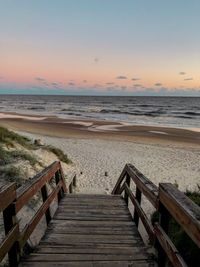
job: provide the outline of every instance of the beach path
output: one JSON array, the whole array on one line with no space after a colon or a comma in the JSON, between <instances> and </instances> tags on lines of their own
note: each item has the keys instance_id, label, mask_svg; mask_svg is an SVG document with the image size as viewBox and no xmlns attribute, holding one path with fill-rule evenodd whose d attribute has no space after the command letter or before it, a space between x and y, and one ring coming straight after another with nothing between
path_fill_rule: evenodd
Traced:
<instances>
[{"instance_id":1,"label":"beach path","mask_svg":"<svg viewBox=\"0 0 200 267\"><path fill-rule=\"evenodd\" d=\"M90 266L121 266L126 267L130 266L139 267L155 266L153 262L149 257L147 250L139 234L136 226L133 221L125 201L120 195L97 195L75 194L67 194L60 202L58 209L54 217L48 227L45 235L34 253L30 254L20 265L22 267L29 266L33 267L38 266Z\"/></svg>"}]
</instances>

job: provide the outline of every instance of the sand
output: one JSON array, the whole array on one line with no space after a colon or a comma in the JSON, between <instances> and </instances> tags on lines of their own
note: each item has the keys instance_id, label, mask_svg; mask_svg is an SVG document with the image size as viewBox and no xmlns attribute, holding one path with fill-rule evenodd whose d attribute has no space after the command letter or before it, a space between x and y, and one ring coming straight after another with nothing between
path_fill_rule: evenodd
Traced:
<instances>
[{"instance_id":1,"label":"sand","mask_svg":"<svg viewBox=\"0 0 200 267\"><path fill-rule=\"evenodd\" d=\"M123 168L126 163L130 163L134 165L145 175L157 185L161 182L169 182L178 184L180 190L196 190L198 182L200 185L200 168L199 164L200 158L200 149L193 149L168 146L157 144L146 144L122 141L94 139L62 138L43 136L35 134L23 133L27 136L33 138L39 138L45 143L50 144L62 149L69 157L74 162L78 180L78 191L84 193L110 193L112 190ZM105 176L105 172L108 172L108 176Z\"/></svg>"},{"instance_id":2,"label":"sand","mask_svg":"<svg viewBox=\"0 0 200 267\"><path fill-rule=\"evenodd\" d=\"M0 125L8 127L9 129L17 131L35 139L40 139L45 143L61 148L71 158L75 165L75 169L78 179L78 186L77 190L80 192L103 193L110 193L114 186L125 164L130 163L134 165L145 175L157 185L161 182L169 182L178 184L180 190L194 190L200 182L200 133L187 130L163 127L141 126L133 126L118 122L98 121L82 121L64 120L53 117L47 117L41 121L41 117L35 118L27 115L28 118L18 118L16 114L8 114L16 116L12 118L5 118L5 112L3 116L0 120ZM106 171L109 176L104 176Z\"/></svg>"}]
</instances>

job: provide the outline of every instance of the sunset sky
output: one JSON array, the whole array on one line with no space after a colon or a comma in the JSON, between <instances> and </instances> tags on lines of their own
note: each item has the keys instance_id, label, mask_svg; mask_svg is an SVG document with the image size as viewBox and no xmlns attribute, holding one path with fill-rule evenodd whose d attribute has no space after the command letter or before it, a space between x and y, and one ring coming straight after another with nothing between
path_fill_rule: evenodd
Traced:
<instances>
[{"instance_id":1,"label":"sunset sky","mask_svg":"<svg viewBox=\"0 0 200 267\"><path fill-rule=\"evenodd\" d=\"M139 95L183 95L200 96L200 0L194 0L187 1L179 0L56 0L0 0L0 93L49 94Z\"/></svg>"}]
</instances>

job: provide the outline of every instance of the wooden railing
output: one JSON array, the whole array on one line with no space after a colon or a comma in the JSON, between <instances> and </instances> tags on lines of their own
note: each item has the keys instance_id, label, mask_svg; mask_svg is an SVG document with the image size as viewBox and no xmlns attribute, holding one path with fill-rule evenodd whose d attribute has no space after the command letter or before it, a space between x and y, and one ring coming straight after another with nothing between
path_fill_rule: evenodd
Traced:
<instances>
[{"instance_id":1,"label":"wooden railing","mask_svg":"<svg viewBox=\"0 0 200 267\"><path fill-rule=\"evenodd\" d=\"M5 237L0 245L0 263L7 253L8 254L9 264L12 267L17 266L19 262L21 252L23 249L27 241L40 221L45 214L47 226L51 220L51 216L50 205L56 198L58 202L62 199L64 193L72 193L73 188L76 184L76 176L74 175L70 181L66 187L66 185L62 169L60 162L55 162L46 168L23 186L22 186L16 190L16 184L14 183L4 186L0 188L0 212L3 212L3 218L5 233ZM29 223L27 223L23 230L19 232L19 223L17 220L17 214L37 193L41 193L42 199L42 204ZM54 186L50 193L48 193L48 186L47 186L50 182L54 182Z\"/></svg>"},{"instance_id":2,"label":"wooden railing","mask_svg":"<svg viewBox=\"0 0 200 267\"><path fill-rule=\"evenodd\" d=\"M140 219L148 234L150 242L157 250L157 254L158 266L163 267L166 265L166 259L167 257L174 267L186 267L187 265L173 243L168 235L168 226L172 216L199 248L200 248L200 207L190 200L185 194L181 192L173 185L169 183L160 183L158 187L155 185L132 165L128 163L124 168L113 190L112 194L122 194L128 206L130 200L134 207L133 219L137 227ZM142 194L150 201L153 206L159 213L159 222L153 226L141 206L141 200ZM135 193L132 192L132 182L134 183L136 188Z\"/></svg>"}]
</instances>

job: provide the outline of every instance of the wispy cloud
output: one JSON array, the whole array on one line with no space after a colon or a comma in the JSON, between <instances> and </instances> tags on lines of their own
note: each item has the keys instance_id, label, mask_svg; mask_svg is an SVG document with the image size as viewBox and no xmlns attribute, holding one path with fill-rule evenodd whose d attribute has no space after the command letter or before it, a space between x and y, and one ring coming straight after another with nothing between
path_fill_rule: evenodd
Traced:
<instances>
[{"instance_id":1,"label":"wispy cloud","mask_svg":"<svg viewBox=\"0 0 200 267\"><path fill-rule=\"evenodd\" d=\"M107 82L106 85L114 85L114 83L112 82Z\"/></svg>"},{"instance_id":2,"label":"wispy cloud","mask_svg":"<svg viewBox=\"0 0 200 267\"><path fill-rule=\"evenodd\" d=\"M127 77L122 75L120 75L115 78L117 79L127 79Z\"/></svg>"},{"instance_id":3,"label":"wispy cloud","mask_svg":"<svg viewBox=\"0 0 200 267\"><path fill-rule=\"evenodd\" d=\"M73 82L69 82L68 85L71 86L75 86L75 83Z\"/></svg>"},{"instance_id":4,"label":"wispy cloud","mask_svg":"<svg viewBox=\"0 0 200 267\"><path fill-rule=\"evenodd\" d=\"M94 61L96 64L101 60L97 57L95 57L94 60Z\"/></svg>"},{"instance_id":5,"label":"wispy cloud","mask_svg":"<svg viewBox=\"0 0 200 267\"><path fill-rule=\"evenodd\" d=\"M154 86L162 86L162 83L155 83Z\"/></svg>"},{"instance_id":6,"label":"wispy cloud","mask_svg":"<svg viewBox=\"0 0 200 267\"><path fill-rule=\"evenodd\" d=\"M142 85L140 84L134 84L134 87L142 87Z\"/></svg>"},{"instance_id":7,"label":"wispy cloud","mask_svg":"<svg viewBox=\"0 0 200 267\"><path fill-rule=\"evenodd\" d=\"M179 75L186 75L186 72L181 71L180 73L179 71Z\"/></svg>"},{"instance_id":8,"label":"wispy cloud","mask_svg":"<svg viewBox=\"0 0 200 267\"><path fill-rule=\"evenodd\" d=\"M87 83L87 80L83 80L83 83Z\"/></svg>"},{"instance_id":9,"label":"wispy cloud","mask_svg":"<svg viewBox=\"0 0 200 267\"><path fill-rule=\"evenodd\" d=\"M191 77L189 78L185 78L184 81L190 81L194 79Z\"/></svg>"},{"instance_id":10,"label":"wispy cloud","mask_svg":"<svg viewBox=\"0 0 200 267\"><path fill-rule=\"evenodd\" d=\"M140 78L132 78L132 81L136 81L141 80Z\"/></svg>"},{"instance_id":11,"label":"wispy cloud","mask_svg":"<svg viewBox=\"0 0 200 267\"><path fill-rule=\"evenodd\" d=\"M45 79L41 77L35 77L35 80L39 82L46 82L46 79Z\"/></svg>"}]
</instances>

